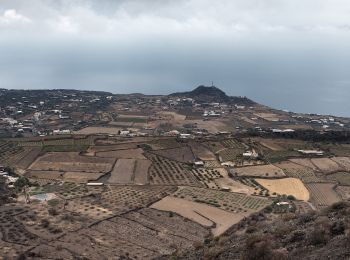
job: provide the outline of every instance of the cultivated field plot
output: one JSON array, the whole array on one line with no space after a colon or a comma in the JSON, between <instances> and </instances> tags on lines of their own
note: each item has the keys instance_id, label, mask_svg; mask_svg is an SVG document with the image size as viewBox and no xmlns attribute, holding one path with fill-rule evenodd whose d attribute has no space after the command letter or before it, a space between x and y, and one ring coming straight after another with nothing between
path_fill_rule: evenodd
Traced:
<instances>
[{"instance_id":1,"label":"cultivated field plot","mask_svg":"<svg viewBox=\"0 0 350 260\"><path fill-rule=\"evenodd\" d=\"M131 142L129 143L110 144L106 145L97 145L89 147L88 152L96 153L103 152L113 151L120 150L133 149L137 149L138 147L141 143L133 143ZM101 139L100 141L102 141Z\"/></svg>"},{"instance_id":2,"label":"cultivated field plot","mask_svg":"<svg viewBox=\"0 0 350 260\"><path fill-rule=\"evenodd\" d=\"M322 172L327 173L341 171L343 170L341 166L337 163L329 158L314 158L310 161Z\"/></svg>"},{"instance_id":3,"label":"cultivated field plot","mask_svg":"<svg viewBox=\"0 0 350 260\"><path fill-rule=\"evenodd\" d=\"M18 159L14 166L21 169L27 169L34 161L39 155L41 151L41 148L36 147L30 148L26 147L25 150L25 152L22 157Z\"/></svg>"},{"instance_id":4,"label":"cultivated field plot","mask_svg":"<svg viewBox=\"0 0 350 260\"><path fill-rule=\"evenodd\" d=\"M25 141L25 139L18 142L19 145L24 146L34 147L37 146L86 146L93 145L96 138L96 136L86 136L88 137L80 138L74 138L70 137L66 138L63 137L59 138L58 137L52 138L45 138L41 140L30 140Z\"/></svg>"},{"instance_id":5,"label":"cultivated field plot","mask_svg":"<svg viewBox=\"0 0 350 260\"><path fill-rule=\"evenodd\" d=\"M216 161L204 161L204 167L207 168L218 168L222 167L220 163L219 162L215 160Z\"/></svg>"},{"instance_id":6,"label":"cultivated field plot","mask_svg":"<svg viewBox=\"0 0 350 260\"><path fill-rule=\"evenodd\" d=\"M8 142L0 141L0 163L6 165L11 165L11 163L14 163L18 161L16 160L22 157L23 157L26 152L24 148L20 146L19 147L16 143L10 142Z\"/></svg>"},{"instance_id":7,"label":"cultivated field plot","mask_svg":"<svg viewBox=\"0 0 350 260\"><path fill-rule=\"evenodd\" d=\"M211 230L214 236L218 236L225 232L228 228L237 223L246 216L249 214L238 213L234 214L215 207L204 204L186 200L173 197L166 197L151 206L153 208L165 211L169 211L174 212L182 216L192 220L202 225L202 226L211 228Z\"/></svg>"},{"instance_id":8,"label":"cultivated field plot","mask_svg":"<svg viewBox=\"0 0 350 260\"><path fill-rule=\"evenodd\" d=\"M216 160L216 156L207 148L203 145L199 143L193 142L189 144L196 159L202 160L205 161L211 161Z\"/></svg>"},{"instance_id":9,"label":"cultivated field plot","mask_svg":"<svg viewBox=\"0 0 350 260\"><path fill-rule=\"evenodd\" d=\"M182 146L182 144L178 142L177 141L175 138L170 138L168 139L159 139L146 143L149 145L150 145L153 150L168 149L170 149Z\"/></svg>"},{"instance_id":10,"label":"cultivated field plot","mask_svg":"<svg viewBox=\"0 0 350 260\"><path fill-rule=\"evenodd\" d=\"M332 173L325 176L327 180L336 182L340 185L346 186L350 186L350 173L348 172L335 172L337 173Z\"/></svg>"},{"instance_id":11,"label":"cultivated field plot","mask_svg":"<svg viewBox=\"0 0 350 260\"><path fill-rule=\"evenodd\" d=\"M143 150L141 148L137 148L135 149L129 149L121 150L109 151L97 152L95 155L98 157L112 158L125 159L146 159L143 154Z\"/></svg>"},{"instance_id":12,"label":"cultivated field plot","mask_svg":"<svg viewBox=\"0 0 350 260\"><path fill-rule=\"evenodd\" d=\"M224 147L227 148L239 149L243 149L245 148L244 145L237 140L235 139L227 139L223 141L221 141L221 142Z\"/></svg>"},{"instance_id":13,"label":"cultivated field plot","mask_svg":"<svg viewBox=\"0 0 350 260\"><path fill-rule=\"evenodd\" d=\"M151 161L147 160L139 159L118 159L112 171L109 180L108 178L108 183L119 184L130 184L134 183L137 184L146 184L148 181L148 170L151 165Z\"/></svg>"},{"instance_id":14,"label":"cultivated field plot","mask_svg":"<svg viewBox=\"0 0 350 260\"><path fill-rule=\"evenodd\" d=\"M271 150L269 151L265 150L263 153L264 158L269 162L272 163L284 161L295 157L299 157L300 155L297 151L293 150L289 150L275 151Z\"/></svg>"},{"instance_id":15,"label":"cultivated field plot","mask_svg":"<svg viewBox=\"0 0 350 260\"><path fill-rule=\"evenodd\" d=\"M222 178L223 176L221 172L222 170L225 171L225 170L220 168L218 169L197 168L196 168L195 168L191 170L191 172L195 177L196 179L202 183L205 187L210 188L219 189L220 187L215 183L215 179Z\"/></svg>"},{"instance_id":16,"label":"cultivated field plot","mask_svg":"<svg viewBox=\"0 0 350 260\"><path fill-rule=\"evenodd\" d=\"M219 160L219 161L224 162L230 161L234 162L240 159L242 159L242 156L244 152L244 149L234 149L228 148L230 149L225 149L218 152Z\"/></svg>"},{"instance_id":17,"label":"cultivated field plot","mask_svg":"<svg viewBox=\"0 0 350 260\"><path fill-rule=\"evenodd\" d=\"M133 180L134 184L144 185L149 183L149 180L148 171L152 163L150 160L136 160L136 164L134 170L134 178Z\"/></svg>"},{"instance_id":18,"label":"cultivated field plot","mask_svg":"<svg viewBox=\"0 0 350 260\"><path fill-rule=\"evenodd\" d=\"M150 186L146 187L142 186L109 186L111 188L97 196L89 196L71 199L66 209L72 212L78 213L92 219L99 220L132 210L145 207L166 196L176 191L176 187L168 187Z\"/></svg>"},{"instance_id":19,"label":"cultivated field plot","mask_svg":"<svg viewBox=\"0 0 350 260\"><path fill-rule=\"evenodd\" d=\"M171 160L150 153L146 156L153 162L149 170L149 178L150 184L165 185L174 185L195 186L203 186L199 181L198 182L191 172L188 165Z\"/></svg>"},{"instance_id":20,"label":"cultivated field plot","mask_svg":"<svg viewBox=\"0 0 350 260\"><path fill-rule=\"evenodd\" d=\"M185 163L190 162L194 162L195 158L193 153L190 147L188 146L185 146L176 148L169 149L165 149L154 151L152 151L152 153L166 158L175 161Z\"/></svg>"},{"instance_id":21,"label":"cultivated field plot","mask_svg":"<svg viewBox=\"0 0 350 260\"><path fill-rule=\"evenodd\" d=\"M104 175L104 173L98 172L73 172L51 171L44 171L30 170L25 173L25 177L37 179L56 180L60 180L64 181L71 182L85 183L89 181L93 181L98 179Z\"/></svg>"},{"instance_id":22,"label":"cultivated field plot","mask_svg":"<svg viewBox=\"0 0 350 260\"><path fill-rule=\"evenodd\" d=\"M282 169L279 168L273 165L262 165L258 166L252 166L237 168L235 168L236 175L239 176L258 177L284 177L286 176Z\"/></svg>"},{"instance_id":23,"label":"cultivated field plot","mask_svg":"<svg viewBox=\"0 0 350 260\"><path fill-rule=\"evenodd\" d=\"M341 200L340 196L334 191L335 184L331 183L307 183L306 186L310 193L310 200L313 205L318 208L323 208L332 205L332 204Z\"/></svg>"},{"instance_id":24,"label":"cultivated field plot","mask_svg":"<svg viewBox=\"0 0 350 260\"><path fill-rule=\"evenodd\" d=\"M30 166L30 170L55 171L68 171L91 172L101 172L105 173L111 170L114 160L110 158L102 158L87 156L82 156L78 153L72 152L57 152L53 153L47 153L39 158Z\"/></svg>"},{"instance_id":25,"label":"cultivated field plot","mask_svg":"<svg viewBox=\"0 0 350 260\"><path fill-rule=\"evenodd\" d=\"M204 142L203 145L204 145L214 153L216 154L219 151L225 149L225 148L220 142L210 141L206 141L208 142Z\"/></svg>"},{"instance_id":26,"label":"cultivated field plot","mask_svg":"<svg viewBox=\"0 0 350 260\"><path fill-rule=\"evenodd\" d=\"M285 150L285 148L277 142L275 141L277 140L269 139L263 138L265 139L259 139L257 140L260 144L266 148L267 148L274 151L278 151Z\"/></svg>"},{"instance_id":27,"label":"cultivated field plot","mask_svg":"<svg viewBox=\"0 0 350 260\"><path fill-rule=\"evenodd\" d=\"M350 158L348 157L332 157L334 158L330 158L342 167L345 171L349 171L350 173Z\"/></svg>"},{"instance_id":28,"label":"cultivated field plot","mask_svg":"<svg viewBox=\"0 0 350 260\"><path fill-rule=\"evenodd\" d=\"M306 158L301 159L297 158L299 159L292 159L288 160L294 163L297 164L298 164L302 166L310 168L314 171L318 171L320 170L316 167L317 166L313 164L310 159Z\"/></svg>"},{"instance_id":29,"label":"cultivated field plot","mask_svg":"<svg viewBox=\"0 0 350 260\"><path fill-rule=\"evenodd\" d=\"M340 197L344 200L346 200L350 199L350 186L337 186L335 189L335 190Z\"/></svg>"},{"instance_id":30,"label":"cultivated field plot","mask_svg":"<svg viewBox=\"0 0 350 260\"><path fill-rule=\"evenodd\" d=\"M273 180L269 179L255 179L258 183L270 191L271 194L276 193L276 195L283 195L283 194L287 195L291 195L295 197L295 198L299 200L308 201L310 197L310 196L309 192L301 181L300 179L292 178L286 178L282 179L277 179Z\"/></svg>"},{"instance_id":31,"label":"cultivated field plot","mask_svg":"<svg viewBox=\"0 0 350 260\"><path fill-rule=\"evenodd\" d=\"M134 171L136 159L118 159L111 173L111 175L109 179L108 178L108 183L123 184L133 183L132 182Z\"/></svg>"},{"instance_id":32,"label":"cultivated field plot","mask_svg":"<svg viewBox=\"0 0 350 260\"><path fill-rule=\"evenodd\" d=\"M274 165L282 169L286 175L286 176L301 179L304 183L317 182L321 182L320 178L317 177L312 169L308 167L305 167L301 165L290 162L283 162L281 163L274 164Z\"/></svg>"},{"instance_id":33,"label":"cultivated field plot","mask_svg":"<svg viewBox=\"0 0 350 260\"><path fill-rule=\"evenodd\" d=\"M329 147L330 152L336 156L348 156L349 158L350 154L350 146L345 144L343 145L333 145Z\"/></svg>"},{"instance_id":34,"label":"cultivated field plot","mask_svg":"<svg viewBox=\"0 0 350 260\"><path fill-rule=\"evenodd\" d=\"M84 128L78 131L75 131L75 134L89 135L94 134L118 134L119 130L120 131L124 129L121 127L96 127L90 126L85 128Z\"/></svg>"},{"instance_id":35,"label":"cultivated field plot","mask_svg":"<svg viewBox=\"0 0 350 260\"><path fill-rule=\"evenodd\" d=\"M206 204L234 213L250 213L258 211L271 204L271 201L268 199L258 197L250 196L244 194L227 192L208 189L198 188L190 188L187 187L179 189L179 190L172 196L185 199L192 201Z\"/></svg>"}]
</instances>

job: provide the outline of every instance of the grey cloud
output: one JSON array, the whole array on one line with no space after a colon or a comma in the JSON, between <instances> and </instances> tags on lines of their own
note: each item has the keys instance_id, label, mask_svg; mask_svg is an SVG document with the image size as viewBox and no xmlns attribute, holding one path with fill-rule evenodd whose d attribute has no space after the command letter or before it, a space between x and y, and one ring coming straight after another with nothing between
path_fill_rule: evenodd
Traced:
<instances>
[{"instance_id":1,"label":"grey cloud","mask_svg":"<svg viewBox=\"0 0 350 260\"><path fill-rule=\"evenodd\" d=\"M224 0L220 1L202 0L181 0L177 1L159 0L150 1L132 0L109 1L77 0L30 0L0 0L0 86L10 88L60 88L103 89L116 93L137 92L166 94L175 91L186 90L200 84L209 84L212 80L231 95L246 95L258 101L275 107L307 112L319 112L349 115L350 105L346 102L350 97L350 77L347 70L350 66L350 37L348 28L350 24L350 3L346 0ZM7 10L15 10L15 15L31 21L26 23L1 24Z\"/></svg>"}]
</instances>

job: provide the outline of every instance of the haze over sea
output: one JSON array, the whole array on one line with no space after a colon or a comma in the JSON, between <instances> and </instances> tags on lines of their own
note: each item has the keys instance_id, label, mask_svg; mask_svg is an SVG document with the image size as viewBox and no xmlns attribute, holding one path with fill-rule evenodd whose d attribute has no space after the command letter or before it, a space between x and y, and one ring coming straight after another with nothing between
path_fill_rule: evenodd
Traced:
<instances>
[{"instance_id":1,"label":"haze over sea","mask_svg":"<svg viewBox=\"0 0 350 260\"><path fill-rule=\"evenodd\" d=\"M0 0L0 88L29 88L27 89L66 88L100 90L122 93L168 94L174 92L190 90L201 84L209 86L212 82L228 94L246 96L258 102L275 108L308 113L330 114L350 117L350 26L350 2L346 0L283 0L279 1L263 0L222 0L214 3L210 0L149 1L135 0L57 0L36 0L28 1Z\"/></svg>"}]
</instances>

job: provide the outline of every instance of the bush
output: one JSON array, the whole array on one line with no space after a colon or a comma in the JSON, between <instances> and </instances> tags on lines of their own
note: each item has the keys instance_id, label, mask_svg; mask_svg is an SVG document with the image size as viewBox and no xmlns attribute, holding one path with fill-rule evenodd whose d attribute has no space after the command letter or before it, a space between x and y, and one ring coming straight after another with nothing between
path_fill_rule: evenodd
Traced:
<instances>
[{"instance_id":1,"label":"bush","mask_svg":"<svg viewBox=\"0 0 350 260\"><path fill-rule=\"evenodd\" d=\"M335 222L331 225L330 229L330 233L333 235L340 235L344 234L345 230L345 223L342 221L338 221L340 222Z\"/></svg>"},{"instance_id":2,"label":"bush","mask_svg":"<svg viewBox=\"0 0 350 260\"><path fill-rule=\"evenodd\" d=\"M58 215L58 211L54 208L49 208L48 211L49 214L53 216L57 216Z\"/></svg>"},{"instance_id":3,"label":"bush","mask_svg":"<svg viewBox=\"0 0 350 260\"><path fill-rule=\"evenodd\" d=\"M295 199L296 198L292 195L288 195L287 198L289 200L290 200L294 201Z\"/></svg>"},{"instance_id":4,"label":"bush","mask_svg":"<svg viewBox=\"0 0 350 260\"><path fill-rule=\"evenodd\" d=\"M328 242L329 238L325 230L320 227L317 227L319 228L315 228L312 232L309 233L308 238L308 243L311 245L315 245L313 246L320 245L324 245Z\"/></svg>"}]
</instances>

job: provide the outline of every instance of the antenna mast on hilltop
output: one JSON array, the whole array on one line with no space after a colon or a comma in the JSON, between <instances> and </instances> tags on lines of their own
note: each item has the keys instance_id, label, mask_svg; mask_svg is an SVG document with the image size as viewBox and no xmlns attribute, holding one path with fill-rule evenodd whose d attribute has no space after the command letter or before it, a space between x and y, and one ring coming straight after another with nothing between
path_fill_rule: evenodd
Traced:
<instances>
[{"instance_id":1,"label":"antenna mast on hilltop","mask_svg":"<svg viewBox=\"0 0 350 260\"><path fill-rule=\"evenodd\" d=\"M212 80L211 85L213 88L214 86L214 84Z\"/></svg>"}]
</instances>

